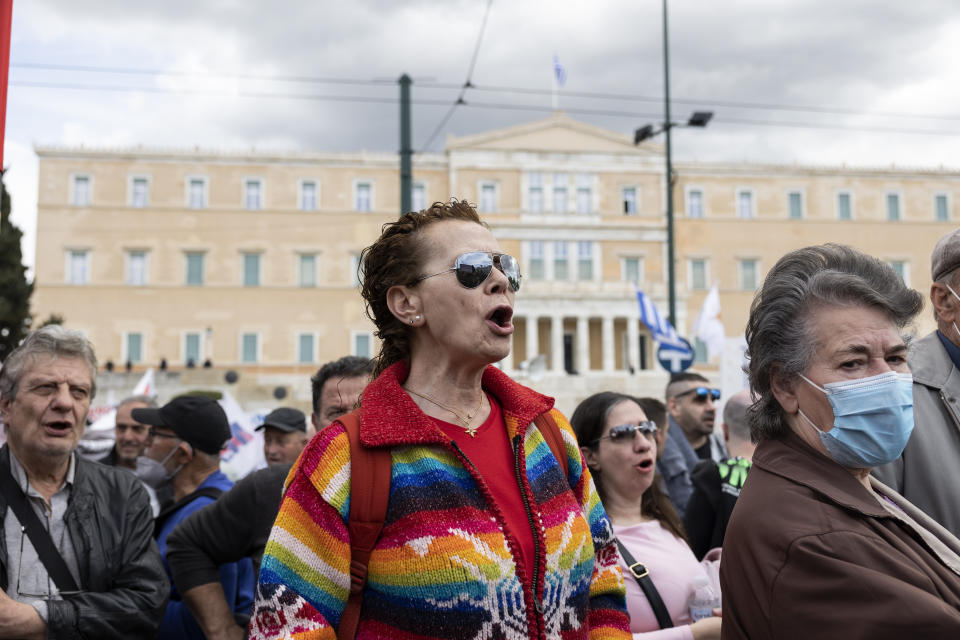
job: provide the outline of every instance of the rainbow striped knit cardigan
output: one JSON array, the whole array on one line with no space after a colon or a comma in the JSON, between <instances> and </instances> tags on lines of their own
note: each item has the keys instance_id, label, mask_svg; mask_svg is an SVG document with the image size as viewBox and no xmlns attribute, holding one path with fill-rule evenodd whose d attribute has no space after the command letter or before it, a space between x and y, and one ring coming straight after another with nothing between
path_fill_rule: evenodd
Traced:
<instances>
[{"instance_id":1,"label":"rainbow striped knit cardigan","mask_svg":"<svg viewBox=\"0 0 960 640\"><path fill-rule=\"evenodd\" d=\"M504 533L502 516L481 480L454 446L413 403L400 386L407 374L407 365L399 362L383 372L364 392L360 437L365 446L390 446L392 462L389 505L381 537L371 556L356 638L447 639L516 639L541 638L586 639L629 638L629 620L625 610L625 586L610 525L566 419L552 408L553 400L516 383L492 366L483 374L483 387L501 403L510 440L518 445L518 463L536 524L538 580L533 595L511 549L517 543ZM346 521L349 515L350 481L349 443L343 426L336 422L313 438L289 474L283 501L263 557L249 637L255 638L333 639L349 592L350 549ZM547 411L562 430L568 457L567 479L533 420Z\"/></svg>"}]
</instances>

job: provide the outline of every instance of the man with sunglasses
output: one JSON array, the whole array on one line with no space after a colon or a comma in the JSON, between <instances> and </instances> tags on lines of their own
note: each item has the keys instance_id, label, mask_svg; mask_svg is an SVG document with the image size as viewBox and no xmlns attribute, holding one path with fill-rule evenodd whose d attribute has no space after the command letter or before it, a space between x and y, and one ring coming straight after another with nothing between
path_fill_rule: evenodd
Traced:
<instances>
[{"instance_id":1,"label":"man with sunglasses","mask_svg":"<svg viewBox=\"0 0 960 640\"><path fill-rule=\"evenodd\" d=\"M685 372L671 377L665 392L669 423L664 454L658 464L665 481L667 491L680 516L684 517L687 503L692 492L690 473L700 460L723 461L729 456L720 436L713 432L716 412L715 404L720 398L720 390L710 386L709 380L699 373Z\"/></svg>"}]
</instances>

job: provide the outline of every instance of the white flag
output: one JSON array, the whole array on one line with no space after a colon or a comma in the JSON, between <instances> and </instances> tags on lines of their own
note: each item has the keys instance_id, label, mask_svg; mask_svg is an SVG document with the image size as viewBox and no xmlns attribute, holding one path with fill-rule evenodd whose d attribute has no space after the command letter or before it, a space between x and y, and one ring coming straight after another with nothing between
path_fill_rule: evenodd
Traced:
<instances>
[{"instance_id":1,"label":"white flag","mask_svg":"<svg viewBox=\"0 0 960 640\"><path fill-rule=\"evenodd\" d=\"M231 436L221 454L221 469L231 480L236 481L245 476L252 471L266 466L263 449L263 440L262 431L257 432L249 417L230 393L224 392L219 402L225 413L230 426Z\"/></svg>"},{"instance_id":2,"label":"white flag","mask_svg":"<svg viewBox=\"0 0 960 640\"><path fill-rule=\"evenodd\" d=\"M714 284L704 301L693 328L693 334L706 344L709 358L723 354L725 340L724 327L720 319L721 308L719 298L718 285Z\"/></svg>"},{"instance_id":3,"label":"white flag","mask_svg":"<svg viewBox=\"0 0 960 640\"><path fill-rule=\"evenodd\" d=\"M133 390L131 395L136 396L145 396L154 397L157 395L154 377L154 370L151 366L144 374Z\"/></svg>"}]
</instances>

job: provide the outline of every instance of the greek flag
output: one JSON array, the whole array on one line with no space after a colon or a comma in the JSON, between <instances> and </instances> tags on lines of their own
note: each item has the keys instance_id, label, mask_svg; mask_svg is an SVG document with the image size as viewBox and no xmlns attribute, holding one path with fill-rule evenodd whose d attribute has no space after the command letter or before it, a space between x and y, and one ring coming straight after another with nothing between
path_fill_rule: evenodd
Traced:
<instances>
[{"instance_id":1,"label":"greek flag","mask_svg":"<svg viewBox=\"0 0 960 640\"><path fill-rule=\"evenodd\" d=\"M641 319L645 325L649 328L653 340L662 344L667 344L679 347L686 348L681 341L680 337L667 318L662 315L649 297L637 288L637 296L640 312Z\"/></svg>"},{"instance_id":2,"label":"greek flag","mask_svg":"<svg viewBox=\"0 0 960 640\"><path fill-rule=\"evenodd\" d=\"M560 87L564 86L566 79L566 72L564 68L561 64L557 55L554 55L553 61L554 65L554 69L557 85Z\"/></svg>"}]
</instances>

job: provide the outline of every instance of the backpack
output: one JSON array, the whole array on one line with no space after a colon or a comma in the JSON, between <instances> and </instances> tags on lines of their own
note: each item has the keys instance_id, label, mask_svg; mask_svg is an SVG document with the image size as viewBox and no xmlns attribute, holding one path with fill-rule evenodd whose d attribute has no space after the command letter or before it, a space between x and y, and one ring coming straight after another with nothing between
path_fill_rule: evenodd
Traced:
<instances>
[{"instance_id":1,"label":"backpack","mask_svg":"<svg viewBox=\"0 0 960 640\"><path fill-rule=\"evenodd\" d=\"M381 532L385 519L388 505L392 462L389 448L371 448L361 445L359 438L360 421L359 412L363 409L358 409L342 416L338 419L344 426L350 443L351 479L350 512L348 525L351 549L350 573L351 577L350 593L338 626L337 640L353 640L358 625L369 559ZM548 414L541 414L534 421L561 467L564 477L568 478L568 467L565 447L560 429Z\"/></svg>"}]
</instances>

